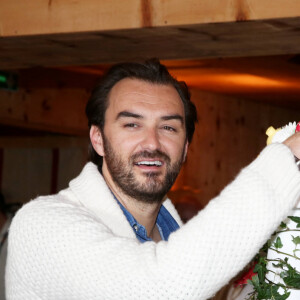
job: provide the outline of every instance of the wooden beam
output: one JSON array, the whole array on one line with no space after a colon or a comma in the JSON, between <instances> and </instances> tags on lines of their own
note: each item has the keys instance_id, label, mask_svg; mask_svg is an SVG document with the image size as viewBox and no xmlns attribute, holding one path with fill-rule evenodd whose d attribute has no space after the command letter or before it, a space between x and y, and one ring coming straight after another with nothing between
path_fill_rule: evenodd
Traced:
<instances>
[{"instance_id":1,"label":"wooden beam","mask_svg":"<svg viewBox=\"0 0 300 300\"><path fill-rule=\"evenodd\" d=\"M94 0L78 1L58 0L22 1L12 0L8 1L0 0L0 69L12 69L45 66L81 65L118 62L126 60L139 60L152 57L163 59L188 59L293 54L300 52L300 2L296 0L273 0L271 6L268 0L221 0L207 1L201 0L171 1L153 0L104 1Z\"/></svg>"},{"instance_id":2,"label":"wooden beam","mask_svg":"<svg viewBox=\"0 0 300 300\"><path fill-rule=\"evenodd\" d=\"M166 1L158 0L134 0L118 1L90 0L80 1L58 0L25 0L21 1L15 0L0 0L0 25L2 37L31 35L54 34L86 32L141 28L146 27L176 26L198 24L219 23L239 21L297 17L300 13L300 2L296 0L273 0L271 4L269 0L213 0L209 1L203 0L170 0Z\"/></svg>"},{"instance_id":3,"label":"wooden beam","mask_svg":"<svg viewBox=\"0 0 300 300\"><path fill-rule=\"evenodd\" d=\"M146 58L157 57L161 59L191 59L221 57L233 57L293 54L300 53L300 18L289 18L285 19L254 21L233 23L203 24L175 26L156 28L128 29L120 30L83 33L74 33L51 35L8 37L0 39L0 69L10 69L46 66L81 65L103 63L111 63L132 60L141 60Z\"/></svg>"}]
</instances>

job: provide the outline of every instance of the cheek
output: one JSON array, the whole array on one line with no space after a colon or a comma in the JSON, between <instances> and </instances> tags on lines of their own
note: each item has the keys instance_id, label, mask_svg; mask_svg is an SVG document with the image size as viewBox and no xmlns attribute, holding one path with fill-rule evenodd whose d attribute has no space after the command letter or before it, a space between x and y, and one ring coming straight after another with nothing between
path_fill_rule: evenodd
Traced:
<instances>
[{"instance_id":1,"label":"cheek","mask_svg":"<svg viewBox=\"0 0 300 300\"><path fill-rule=\"evenodd\" d=\"M127 148L128 147L128 143L130 143L130 139L117 127L113 126L107 126L106 130L105 131L105 135L107 139L110 143L114 150L118 152L122 152L123 148Z\"/></svg>"},{"instance_id":2,"label":"cheek","mask_svg":"<svg viewBox=\"0 0 300 300\"><path fill-rule=\"evenodd\" d=\"M115 149L120 153L124 153L129 154L135 151L142 142L143 140L143 134L139 133L134 134L132 133L124 133L122 134L118 133L116 134L112 134L110 139L113 144Z\"/></svg>"},{"instance_id":3,"label":"cheek","mask_svg":"<svg viewBox=\"0 0 300 300\"><path fill-rule=\"evenodd\" d=\"M116 152L119 153L120 156L125 157L132 155L132 154L136 148L138 143L132 138L126 138L118 139L116 136L111 142L113 143L113 147Z\"/></svg>"},{"instance_id":4,"label":"cheek","mask_svg":"<svg viewBox=\"0 0 300 300\"><path fill-rule=\"evenodd\" d=\"M163 148L162 150L166 152L174 161L174 159L177 160L182 154L183 149L184 151L184 143L180 143L177 138L177 140L169 140L164 143Z\"/></svg>"}]
</instances>

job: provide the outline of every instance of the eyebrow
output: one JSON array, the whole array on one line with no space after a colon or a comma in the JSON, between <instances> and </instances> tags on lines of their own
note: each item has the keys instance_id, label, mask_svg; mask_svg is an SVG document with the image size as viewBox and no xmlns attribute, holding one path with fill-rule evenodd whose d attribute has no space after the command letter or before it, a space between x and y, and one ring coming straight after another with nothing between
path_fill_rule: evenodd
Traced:
<instances>
[{"instance_id":1,"label":"eyebrow","mask_svg":"<svg viewBox=\"0 0 300 300\"><path fill-rule=\"evenodd\" d=\"M130 117L139 119L143 119L143 116L138 114L127 111L123 111L117 114L116 120L117 120L124 117ZM184 122L184 118L181 115L177 114L173 114L175 115L170 115L162 116L161 119L165 121L172 120L179 120L183 126Z\"/></svg>"},{"instance_id":2,"label":"eyebrow","mask_svg":"<svg viewBox=\"0 0 300 300\"><path fill-rule=\"evenodd\" d=\"M162 120L167 120L165 121L172 120L179 120L183 126L184 122L184 120L182 116L178 114L174 114L176 115L170 115L161 117Z\"/></svg>"},{"instance_id":3,"label":"eyebrow","mask_svg":"<svg viewBox=\"0 0 300 300\"><path fill-rule=\"evenodd\" d=\"M126 117L131 117L139 119L143 118L142 116L128 111L123 111L119 113L118 114L116 118L117 121L119 118Z\"/></svg>"}]
</instances>

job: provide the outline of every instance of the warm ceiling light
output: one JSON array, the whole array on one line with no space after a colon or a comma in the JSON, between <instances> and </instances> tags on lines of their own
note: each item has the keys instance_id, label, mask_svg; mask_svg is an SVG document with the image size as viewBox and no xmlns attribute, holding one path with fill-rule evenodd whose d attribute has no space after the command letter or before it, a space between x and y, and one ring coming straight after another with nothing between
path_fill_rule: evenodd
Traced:
<instances>
[{"instance_id":1,"label":"warm ceiling light","mask_svg":"<svg viewBox=\"0 0 300 300\"><path fill-rule=\"evenodd\" d=\"M267 78L259 76L252 75L246 74L227 74L229 75L221 76L220 80L221 80L225 83L235 84L248 86L259 87L285 87L290 84L286 82Z\"/></svg>"},{"instance_id":2,"label":"warm ceiling light","mask_svg":"<svg viewBox=\"0 0 300 300\"><path fill-rule=\"evenodd\" d=\"M177 79L185 81L190 86L213 91L218 90L224 90L232 89L230 90L243 89L250 90L252 91L264 89L274 89L274 90L291 88L295 89L299 89L299 84L298 82L276 79L269 78L255 75L239 73L230 73L216 73L188 74L184 74L180 76L177 76Z\"/></svg>"}]
</instances>

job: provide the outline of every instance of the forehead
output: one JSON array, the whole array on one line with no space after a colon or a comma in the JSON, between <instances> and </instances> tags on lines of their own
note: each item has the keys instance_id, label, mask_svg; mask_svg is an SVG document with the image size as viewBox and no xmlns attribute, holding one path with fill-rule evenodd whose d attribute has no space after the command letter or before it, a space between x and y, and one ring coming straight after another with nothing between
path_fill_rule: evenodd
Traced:
<instances>
[{"instance_id":1,"label":"forehead","mask_svg":"<svg viewBox=\"0 0 300 300\"><path fill-rule=\"evenodd\" d=\"M146 112L146 111L169 113L176 113L184 116L184 108L183 103L176 89L172 86L152 83L137 79L126 78L118 82L111 90L109 96L109 103L107 112L112 111L117 113L123 110L131 110L140 109Z\"/></svg>"}]
</instances>

